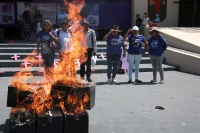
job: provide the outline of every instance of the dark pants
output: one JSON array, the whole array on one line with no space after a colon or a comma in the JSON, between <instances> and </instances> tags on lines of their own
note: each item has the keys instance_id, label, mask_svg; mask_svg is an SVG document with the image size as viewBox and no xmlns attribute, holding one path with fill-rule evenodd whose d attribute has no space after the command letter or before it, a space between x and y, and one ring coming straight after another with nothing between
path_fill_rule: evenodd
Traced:
<instances>
[{"instance_id":1,"label":"dark pants","mask_svg":"<svg viewBox=\"0 0 200 133\"><path fill-rule=\"evenodd\" d=\"M108 79L111 79L111 72L112 74L112 79L114 79L115 78L117 73L117 69L120 59L121 55L109 55L108 53L107 58L107 64L108 66L107 71L107 75ZM113 71L112 69L113 67Z\"/></svg>"},{"instance_id":2,"label":"dark pants","mask_svg":"<svg viewBox=\"0 0 200 133\"><path fill-rule=\"evenodd\" d=\"M87 53L87 61L81 64L80 69L80 76L83 77L85 76L85 64L87 68L86 70L86 74L88 80L89 79L91 75L91 60L93 49L92 48L88 48L87 51L86 55Z\"/></svg>"},{"instance_id":3,"label":"dark pants","mask_svg":"<svg viewBox=\"0 0 200 133\"><path fill-rule=\"evenodd\" d=\"M30 29L31 31L30 26L32 25L28 24L25 24L24 33L24 39L26 39L28 35L28 39L30 39L31 35L31 33Z\"/></svg>"},{"instance_id":4,"label":"dark pants","mask_svg":"<svg viewBox=\"0 0 200 133\"><path fill-rule=\"evenodd\" d=\"M50 68L53 67L54 63L55 55L55 51L54 53L48 54L42 54L42 58L44 63L44 69L46 74L49 74L50 72Z\"/></svg>"}]
</instances>

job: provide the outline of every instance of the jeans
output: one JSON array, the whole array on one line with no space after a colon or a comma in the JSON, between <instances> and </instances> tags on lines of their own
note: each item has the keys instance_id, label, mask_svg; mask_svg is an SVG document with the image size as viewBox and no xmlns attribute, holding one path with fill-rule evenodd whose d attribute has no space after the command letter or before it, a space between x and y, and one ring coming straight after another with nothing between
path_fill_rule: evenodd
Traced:
<instances>
[{"instance_id":1,"label":"jeans","mask_svg":"<svg viewBox=\"0 0 200 133\"><path fill-rule=\"evenodd\" d=\"M164 80L164 72L162 66L163 59L164 57L164 53L160 56L156 56L150 55L150 58L153 69L153 79L157 80L156 79L157 75L157 68L158 68L160 75L160 79L163 80Z\"/></svg>"},{"instance_id":2,"label":"jeans","mask_svg":"<svg viewBox=\"0 0 200 133\"><path fill-rule=\"evenodd\" d=\"M85 76L85 64L86 66L87 70L86 68L86 73L87 79L89 79L91 75L91 60L93 49L94 48L88 48L87 51L87 61L81 64L80 69L80 76L83 77Z\"/></svg>"},{"instance_id":3,"label":"jeans","mask_svg":"<svg viewBox=\"0 0 200 133\"><path fill-rule=\"evenodd\" d=\"M44 63L44 69L46 74L49 74L50 72L50 68L53 67L54 63L55 55L55 51L54 53L48 54L42 54L42 58Z\"/></svg>"},{"instance_id":4,"label":"jeans","mask_svg":"<svg viewBox=\"0 0 200 133\"><path fill-rule=\"evenodd\" d=\"M121 55L114 55L108 54L107 57L107 66L108 64L107 69L107 75L108 79L111 79L111 71L112 73L112 79L115 79L117 73L117 69L120 59ZM113 71L112 69L113 67Z\"/></svg>"},{"instance_id":5,"label":"jeans","mask_svg":"<svg viewBox=\"0 0 200 133\"><path fill-rule=\"evenodd\" d=\"M129 72L129 80L132 80L132 76L133 66L135 62L135 79L138 79L139 69L139 65L141 61L142 55L140 54L137 55L133 54L128 54L129 69L128 74Z\"/></svg>"}]
</instances>

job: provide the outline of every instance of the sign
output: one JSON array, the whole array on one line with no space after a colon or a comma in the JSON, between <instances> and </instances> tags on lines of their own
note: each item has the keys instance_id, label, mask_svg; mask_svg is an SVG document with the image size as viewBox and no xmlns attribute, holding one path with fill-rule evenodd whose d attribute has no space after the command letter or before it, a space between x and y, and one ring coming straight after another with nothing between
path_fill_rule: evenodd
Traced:
<instances>
[{"instance_id":1,"label":"sign","mask_svg":"<svg viewBox=\"0 0 200 133\"><path fill-rule=\"evenodd\" d=\"M95 4L94 7L90 12L86 19L88 20L90 28L91 27L93 28L91 29L95 29L93 30L98 29L99 23L99 4Z\"/></svg>"},{"instance_id":2,"label":"sign","mask_svg":"<svg viewBox=\"0 0 200 133\"><path fill-rule=\"evenodd\" d=\"M0 24L15 24L15 18L14 9L15 11L14 7L14 3L10 2L0 2Z\"/></svg>"},{"instance_id":3,"label":"sign","mask_svg":"<svg viewBox=\"0 0 200 133\"><path fill-rule=\"evenodd\" d=\"M30 12L31 19L33 20L33 17L35 13L35 10L39 10L43 18L43 20L50 20L54 26L56 23L56 3L39 3L23 2L17 2L17 15L18 13L17 19L20 21L22 21L22 15L25 10L29 10Z\"/></svg>"},{"instance_id":4,"label":"sign","mask_svg":"<svg viewBox=\"0 0 200 133\"><path fill-rule=\"evenodd\" d=\"M161 22L166 18L167 12L167 0L148 0L148 15L151 21L155 21L157 23Z\"/></svg>"}]
</instances>

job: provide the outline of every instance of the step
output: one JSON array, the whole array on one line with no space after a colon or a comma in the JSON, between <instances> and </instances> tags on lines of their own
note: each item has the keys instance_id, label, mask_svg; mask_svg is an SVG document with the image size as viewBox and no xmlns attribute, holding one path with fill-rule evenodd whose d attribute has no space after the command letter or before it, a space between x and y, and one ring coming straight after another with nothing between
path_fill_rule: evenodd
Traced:
<instances>
[{"instance_id":1,"label":"step","mask_svg":"<svg viewBox=\"0 0 200 133\"><path fill-rule=\"evenodd\" d=\"M38 72L44 69L42 68L44 67L39 67L25 68L21 69L16 67L11 68L7 67L3 67L5 68L0 68L0 77L6 77L13 76L16 72L20 71L27 72L31 72L36 76L41 76L42 74L42 72ZM107 66L105 65L97 65L91 69L95 70L91 72L95 74L102 73L107 73ZM152 72L152 65L150 64L140 64L140 68L139 71L142 72ZM166 65L168 64L163 64L163 67L164 71L178 71L179 69L179 67L172 66ZM134 69L133 70L134 72Z\"/></svg>"},{"instance_id":2,"label":"step","mask_svg":"<svg viewBox=\"0 0 200 133\"><path fill-rule=\"evenodd\" d=\"M22 63L25 61L21 59L15 60L9 59L11 60L0 60L0 68L3 67L19 67L21 64ZM102 59L103 58L98 58L96 63L98 63L95 65L107 65L107 60L106 58ZM141 61L141 64L147 64L151 63L150 60L150 58L148 57L143 57ZM37 60L38 59L34 60L35 61L34 62L39 64L40 63L42 63L42 60ZM57 62L59 61L58 57L54 60ZM27 61L28 62L33 62L34 61Z\"/></svg>"}]
</instances>

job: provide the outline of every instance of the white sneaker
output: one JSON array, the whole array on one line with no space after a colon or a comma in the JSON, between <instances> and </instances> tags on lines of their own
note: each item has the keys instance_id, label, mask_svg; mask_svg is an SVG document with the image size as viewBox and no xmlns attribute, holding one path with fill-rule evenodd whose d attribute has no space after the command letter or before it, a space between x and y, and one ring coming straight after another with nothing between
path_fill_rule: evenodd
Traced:
<instances>
[{"instance_id":1,"label":"white sneaker","mask_svg":"<svg viewBox=\"0 0 200 133\"><path fill-rule=\"evenodd\" d=\"M113 83L117 83L117 82L114 78L112 81Z\"/></svg>"},{"instance_id":2,"label":"white sneaker","mask_svg":"<svg viewBox=\"0 0 200 133\"><path fill-rule=\"evenodd\" d=\"M109 84L113 81L110 79L109 79L105 82Z\"/></svg>"}]
</instances>

